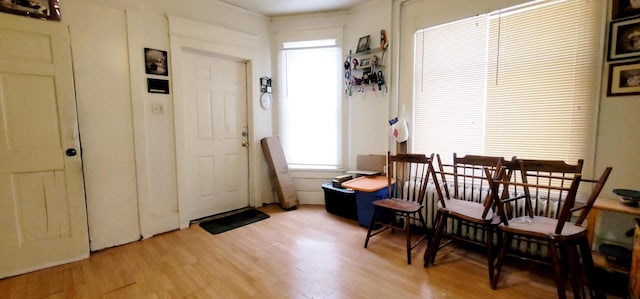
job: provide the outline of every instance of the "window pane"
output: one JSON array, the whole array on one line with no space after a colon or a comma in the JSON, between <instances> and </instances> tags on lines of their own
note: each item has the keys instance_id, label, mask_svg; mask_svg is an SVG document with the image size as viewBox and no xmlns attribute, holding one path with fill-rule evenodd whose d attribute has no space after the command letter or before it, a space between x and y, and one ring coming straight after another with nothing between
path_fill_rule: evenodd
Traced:
<instances>
[{"instance_id":1,"label":"window pane","mask_svg":"<svg viewBox=\"0 0 640 299\"><path fill-rule=\"evenodd\" d=\"M283 51L283 59L285 71L285 88L281 108L281 126L280 135L287 160L291 166L325 166L338 167L340 163L339 150L339 127L340 123L339 114L339 96L338 81L335 77L339 75L338 64L338 48L318 48L316 49L300 49Z\"/></svg>"}]
</instances>

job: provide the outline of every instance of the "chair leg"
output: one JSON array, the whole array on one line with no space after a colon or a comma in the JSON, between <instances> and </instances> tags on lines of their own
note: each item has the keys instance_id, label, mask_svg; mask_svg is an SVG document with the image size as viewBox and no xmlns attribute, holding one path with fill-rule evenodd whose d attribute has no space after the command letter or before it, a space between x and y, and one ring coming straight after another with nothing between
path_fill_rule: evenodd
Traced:
<instances>
[{"instance_id":1,"label":"chair leg","mask_svg":"<svg viewBox=\"0 0 640 299\"><path fill-rule=\"evenodd\" d=\"M429 245L431 241L431 238L427 224L425 219L421 211L418 211L419 220L424 230L424 237L427 238ZM428 248L428 245L427 246Z\"/></svg>"},{"instance_id":2,"label":"chair leg","mask_svg":"<svg viewBox=\"0 0 640 299\"><path fill-rule=\"evenodd\" d=\"M487 244L487 259L488 263L489 281L490 285L492 283L494 274L494 266L493 245L493 230L491 225L490 224L486 227L485 231L486 235L485 239Z\"/></svg>"},{"instance_id":3,"label":"chair leg","mask_svg":"<svg viewBox=\"0 0 640 299\"><path fill-rule=\"evenodd\" d=\"M566 248L566 257L568 268L568 275L571 285L574 296L574 299L580 299L584 298L583 288L582 287L583 283L581 267L582 268L580 263L577 249L577 243L569 242L563 242L566 244L560 245Z\"/></svg>"},{"instance_id":4,"label":"chair leg","mask_svg":"<svg viewBox=\"0 0 640 299\"><path fill-rule=\"evenodd\" d=\"M600 291L600 289L596 283L595 278L595 268L592 255L592 251L588 240L586 236L578 240L578 244L580 252L580 256L582 260L585 273L586 282L591 298L602 298L605 296Z\"/></svg>"},{"instance_id":5,"label":"chair leg","mask_svg":"<svg viewBox=\"0 0 640 299\"><path fill-rule=\"evenodd\" d=\"M367 234L366 239L364 244L364 248L367 248L369 240L371 236L372 230L374 226L377 212L378 208L377 206L374 206L374 211L373 209L372 217L370 221L370 223Z\"/></svg>"},{"instance_id":6,"label":"chair leg","mask_svg":"<svg viewBox=\"0 0 640 299\"><path fill-rule=\"evenodd\" d=\"M549 251L552 258L554 270L554 276L558 294L558 298L562 299L566 299L566 295L564 287L564 267L560 264L564 261L560 260L559 249L555 241L550 241L549 244Z\"/></svg>"},{"instance_id":7,"label":"chair leg","mask_svg":"<svg viewBox=\"0 0 640 299\"><path fill-rule=\"evenodd\" d=\"M504 232L502 238L502 244L498 255L496 258L495 269L495 273L491 282L491 287L495 290L497 286L499 279L503 262L504 255L508 246L509 246L510 239L510 235L508 233Z\"/></svg>"},{"instance_id":8,"label":"chair leg","mask_svg":"<svg viewBox=\"0 0 640 299\"><path fill-rule=\"evenodd\" d=\"M411 236L411 229L410 218L408 213L404 213L404 229L406 233L406 243L407 257L407 261L410 266L411 263L411 251L412 247Z\"/></svg>"},{"instance_id":9,"label":"chair leg","mask_svg":"<svg viewBox=\"0 0 640 299\"><path fill-rule=\"evenodd\" d=\"M436 219L438 219L436 228L435 233L430 243L425 252L424 263L424 267L428 267L429 265L434 263L436 255L439 249L440 240L442 236L447 217L439 212L437 212Z\"/></svg>"}]
</instances>

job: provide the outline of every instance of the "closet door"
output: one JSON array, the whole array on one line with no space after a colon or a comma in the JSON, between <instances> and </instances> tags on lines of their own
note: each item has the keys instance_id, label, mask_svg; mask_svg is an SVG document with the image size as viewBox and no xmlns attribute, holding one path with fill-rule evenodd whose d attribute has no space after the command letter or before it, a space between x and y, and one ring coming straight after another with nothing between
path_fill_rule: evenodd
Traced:
<instances>
[{"instance_id":1,"label":"closet door","mask_svg":"<svg viewBox=\"0 0 640 299\"><path fill-rule=\"evenodd\" d=\"M68 28L59 22L49 22L2 14L0 24L0 257L0 278L89 257L89 246L81 159Z\"/></svg>"}]
</instances>

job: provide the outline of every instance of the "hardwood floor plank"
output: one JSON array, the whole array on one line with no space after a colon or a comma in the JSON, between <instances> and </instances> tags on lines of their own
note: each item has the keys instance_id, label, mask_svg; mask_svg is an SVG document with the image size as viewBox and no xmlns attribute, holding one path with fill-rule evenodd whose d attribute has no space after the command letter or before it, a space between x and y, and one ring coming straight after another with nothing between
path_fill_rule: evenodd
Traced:
<instances>
[{"instance_id":1,"label":"hardwood floor plank","mask_svg":"<svg viewBox=\"0 0 640 299\"><path fill-rule=\"evenodd\" d=\"M485 257L480 253L450 246L441 250L436 265L424 269L421 262L426 243L419 245L413 252L414 265L406 265L403 234L385 234L371 238L368 250L362 247L367 230L353 221L327 213L323 206L300 206L297 210L285 211L274 205L259 208L272 216L268 219L217 235L211 235L197 225L181 230L158 235L152 238L93 253L89 259L0 280L0 298L289 298L555 298L556 292L551 276L551 269L542 268L537 271L505 265L499 290L491 290L486 273Z\"/></svg>"}]
</instances>

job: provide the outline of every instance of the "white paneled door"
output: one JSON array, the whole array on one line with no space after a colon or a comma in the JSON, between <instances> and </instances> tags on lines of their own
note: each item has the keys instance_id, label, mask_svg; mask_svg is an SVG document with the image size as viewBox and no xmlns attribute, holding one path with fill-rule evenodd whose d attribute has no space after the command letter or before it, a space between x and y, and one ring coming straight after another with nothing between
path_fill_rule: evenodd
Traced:
<instances>
[{"instance_id":1,"label":"white paneled door","mask_svg":"<svg viewBox=\"0 0 640 299\"><path fill-rule=\"evenodd\" d=\"M246 72L246 63L222 58L198 52L184 51L181 56L182 64L184 127L185 153L183 158L185 169L180 173L184 197L180 199L183 208L181 218L191 220L248 206L248 166Z\"/></svg>"},{"instance_id":2,"label":"white paneled door","mask_svg":"<svg viewBox=\"0 0 640 299\"><path fill-rule=\"evenodd\" d=\"M84 258L89 255L89 244L79 141L68 28L57 22L47 22L3 14L0 18L0 278Z\"/></svg>"}]
</instances>

